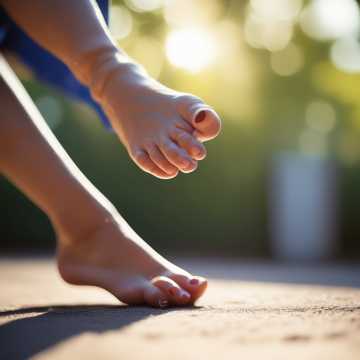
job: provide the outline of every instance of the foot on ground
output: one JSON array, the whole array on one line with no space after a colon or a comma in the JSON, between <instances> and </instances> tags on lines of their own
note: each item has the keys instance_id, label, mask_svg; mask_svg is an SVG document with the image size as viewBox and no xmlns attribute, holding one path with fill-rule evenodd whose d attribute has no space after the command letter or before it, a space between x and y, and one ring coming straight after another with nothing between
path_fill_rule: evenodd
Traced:
<instances>
[{"instance_id":1,"label":"foot on ground","mask_svg":"<svg viewBox=\"0 0 360 360\"><path fill-rule=\"evenodd\" d=\"M131 305L149 305L154 307L183 306L192 305L206 290L207 282L204 278L192 275L166 260L156 252L138 236L120 216L120 215L108 217L102 225L74 236L69 236L69 231L58 231L59 242L58 247L58 268L63 279L69 283L79 285L91 285L104 288L124 303Z\"/></svg>"}]
</instances>

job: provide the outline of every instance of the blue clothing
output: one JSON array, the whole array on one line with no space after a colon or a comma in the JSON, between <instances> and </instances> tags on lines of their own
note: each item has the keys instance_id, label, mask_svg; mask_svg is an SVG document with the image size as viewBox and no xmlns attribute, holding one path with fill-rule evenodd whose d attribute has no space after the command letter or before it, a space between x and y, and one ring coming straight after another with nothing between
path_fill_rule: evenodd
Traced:
<instances>
[{"instance_id":1,"label":"blue clothing","mask_svg":"<svg viewBox=\"0 0 360 360\"><path fill-rule=\"evenodd\" d=\"M7 49L16 54L19 59L33 72L37 79L52 86L71 98L77 100L83 101L92 107L99 115L101 120L107 128L111 128L109 121L99 105L92 97L87 87L83 86L74 76L65 64L60 60L38 45L20 29L0 7L0 49ZM108 0L97 0L98 5L107 23L108 23Z\"/></svg>"}]
</instances>

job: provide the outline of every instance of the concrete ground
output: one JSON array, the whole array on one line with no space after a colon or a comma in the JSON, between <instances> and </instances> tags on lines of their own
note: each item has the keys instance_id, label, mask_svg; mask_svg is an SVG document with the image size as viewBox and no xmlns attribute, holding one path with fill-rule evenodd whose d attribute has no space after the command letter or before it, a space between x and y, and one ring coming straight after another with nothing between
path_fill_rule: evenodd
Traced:
<instances>
[{"instance_id":1,"label":"concrete ground","mask_svg":"<svg viewBox=\"0 0 360 360\"><path fill-rule=\"evenodd\" d=\"M178 264L210 277L209 290L196 307L187 309L160 310L142 307L129 307L120 304L108 294L95 288L70 286L61 281L51 258L1 258L0 263L0 359L132 359L169 359L173 360L200 359L292 359L320 359L360 359L360 265L293 266L251 262L228 262L212 259L197 261L178 260Z\"/></svg>"}]
</instances>

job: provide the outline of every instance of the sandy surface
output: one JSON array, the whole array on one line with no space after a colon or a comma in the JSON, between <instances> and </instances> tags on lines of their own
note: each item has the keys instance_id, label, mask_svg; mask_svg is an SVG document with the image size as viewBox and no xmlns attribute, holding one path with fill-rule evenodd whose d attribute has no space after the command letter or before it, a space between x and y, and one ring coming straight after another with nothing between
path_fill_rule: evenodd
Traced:
<instances>
[{"instance_id":1,"label":"sandy surface","mask_svg":"<svg viewBox=\"0 0 360 360\"><path fill-rule=\"evenodd\" d=\"M189 268L210 277L210 286L206 296L192 309L159 310L140 307L126 307L101 290L85 287L75 287L64 284L58 277L54 264L50 259L4 259L0 260L0 359L120 359L124 360L149 359L210 359L307 359L360 359L360 266L290 266L259 263L227 263L214 260L202 261L179 261Z\"/></svg>"}]
</instances>

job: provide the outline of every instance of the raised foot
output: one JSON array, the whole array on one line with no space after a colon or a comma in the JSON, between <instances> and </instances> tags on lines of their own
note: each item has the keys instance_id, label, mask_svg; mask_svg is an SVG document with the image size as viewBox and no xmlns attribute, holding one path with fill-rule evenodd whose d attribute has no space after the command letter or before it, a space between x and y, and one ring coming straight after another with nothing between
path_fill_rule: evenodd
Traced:
<instances>
[{"instance_id":1,"label":"raised foot","mask_svg":"<svg viewBox=\"0 0 360 360\"><path fill-rule=\"evenodd\" d=\"M214 110L197 97L189 94L179 93L164 86L149 77L141 68L134 65L117 65L116 58L111 62L107 62L106 66L111 70L112 75L107 77L106 84L99 90L93 92L93 94L101 104L109 118L114 129L124 145L133 161L143 170L161 179L169 179L175 177L180 171L186 173L194 171L197 167L198 161L205 158L207 152L202 142L213 139L220 132L221 124L220 119ZM99 69L106 75L110 70Z\"/></svg>"}]
</instances>

